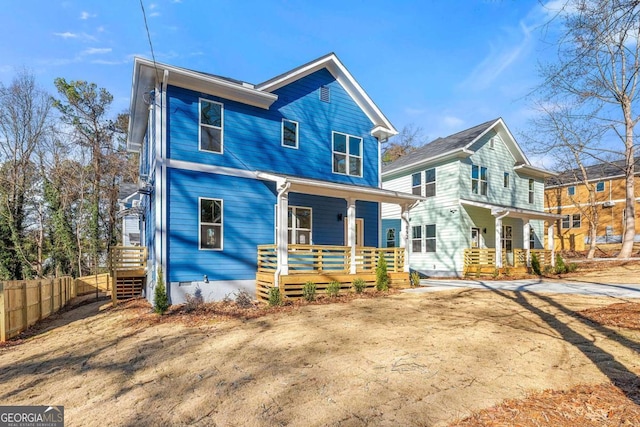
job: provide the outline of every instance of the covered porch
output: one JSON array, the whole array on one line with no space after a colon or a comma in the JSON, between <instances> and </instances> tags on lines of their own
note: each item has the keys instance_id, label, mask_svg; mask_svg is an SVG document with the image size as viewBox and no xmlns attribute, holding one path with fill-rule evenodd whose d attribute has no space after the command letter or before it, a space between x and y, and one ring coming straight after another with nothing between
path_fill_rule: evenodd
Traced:
<instances>
[{"instance_id":1,"label":"covered porch","mask_svg":"<svg viewBox=\"0 0 640 427\"><path fill-rule=\"evenodd\" d=\"M377 188L336 183L296 177L259 173L261 179L275 181L277 190L275 244L258 245L256 281L256 298L265 300L271 288L278 288L284 298L301 298L303 284L310 281L315 284L318 292L323 292L327 285L334 281L340 283L341 289L349 289L356 278L364 280L370 287L375 286L376 270L379 255L383 254L386 260L390 286L404 286L409 284L408 245L409 209L424 197ZM344 227L344 245L329 245L315 244L320 239L314 239L308 244L295 238L291 222L298 219L292 217L289 207L289 193L298 193L346 200L346 215L336 214L337 220L334 227ZM356 202L392 203L400 206L402 213L401 245L397 248L384 248L365 246L363 238L363 225L356 216ZM377 222L377 236L374 243L381 241L381 223L378 207Z\"/></svg>"},{"instance_id":2,"label":"covered porch","mask_svg":"<svg viewBox=\"0 0 640 427\"><path fill-rule=\"evenodd\" d=\"M487 228L471 228L471 246L464 249L463 270L464 276L502 273L507 272L514 273L530 271L532 259L534 254L542 268L555 265L555 253L553 241L555 222L561 216L533 210L467 200L460 200L461 205L466 208L481 209L485 214L489 214L493 223L491 228L493 233L492 239L481 239L479 235L487 233ZM546 227L547 240L542 234L536 242L531 221L542 221L542 228ZM519 220L521 230L513 230L514 225L504 225L509 218ZM514 239L514 234L518 235L519 239ZM545 239L548 247L544 247ZM492 245L485 244L489 240Z\"/></svg>"}]
</instances>

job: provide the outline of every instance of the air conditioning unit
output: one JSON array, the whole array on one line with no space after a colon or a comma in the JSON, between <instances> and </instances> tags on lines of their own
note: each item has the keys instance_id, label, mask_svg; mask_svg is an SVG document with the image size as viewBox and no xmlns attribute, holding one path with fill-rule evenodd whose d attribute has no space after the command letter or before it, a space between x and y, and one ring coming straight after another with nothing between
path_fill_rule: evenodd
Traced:
<instances>
[{"instance_id":1,"label":"air conditioning unit","mask_svg":"<svg viewBox=\"0 0 640 427\"><path fill-rule=\"evenodd\" d=\"M607 207L607 208L615 206L615 202L611 201L608 201L603 203L603 207Z\"/></svg>"}]
</instances>

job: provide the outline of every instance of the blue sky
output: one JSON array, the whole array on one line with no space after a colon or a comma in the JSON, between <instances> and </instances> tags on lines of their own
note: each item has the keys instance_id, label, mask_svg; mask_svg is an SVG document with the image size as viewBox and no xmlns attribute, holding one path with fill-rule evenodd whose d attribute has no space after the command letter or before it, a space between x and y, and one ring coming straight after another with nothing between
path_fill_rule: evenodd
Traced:
<instances>
[{"instance_id":1,"label":"blue sky","mask_svg":"<svg viewBox=\"0 0 640 427\"><path fill-rule=\"evenodd\" d=\"M544 41L541 26L548 18L548 11L536 0L418 0L414 1L342 0L305 1L181 0L143 0L156 61L258 83L330 52L335 52L349 70L398 129L408 124L422 127L429 140L456 132L497 117L503 117L516 137L528 128L528 120L534 113L524 98L539 82L536 69L537 63L553 56L554 48ZM43 88L54 94L53 79L57 77L92 81L114 94L113 115L128 108L134 56L152 57L139 0L81 1L23 0L4 2L2 11L3 41L0 45L0 82L8 85L20 67L25 67L33 73Z\"/></svg>"}]
</instances>

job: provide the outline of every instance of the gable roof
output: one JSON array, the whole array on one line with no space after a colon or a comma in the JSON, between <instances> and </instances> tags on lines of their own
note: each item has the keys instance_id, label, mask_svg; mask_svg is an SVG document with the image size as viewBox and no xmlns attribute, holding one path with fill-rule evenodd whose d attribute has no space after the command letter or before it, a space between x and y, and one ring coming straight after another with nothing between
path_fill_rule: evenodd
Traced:
<instances>
[{"instance_id":1,"label":"gable roof","mask_svg":"<svg viewBox=\"0 0 640 427\"><path fill-rule=\"evenodd\" d=\"M607 178L613 178L624 177L624 170L625 160L620 160L609 162L603 162L585 167L586 173L589 181L601 180ZM547 187L565 186L566 185L581 183L582 181L581 177L583 173L577 168L562 172L554 177L547 179L546 184ZM635 158L635 175L640 175L640 157Z\"/></svg>"},{"instance_id":2,"label":"gable roof","mask_svg":"<svg viewBox=\"0 0 640 427\"><path fill-rule=\"evenodd\" d=\"M134 58L134 68L130 106L130 117L127 148L133 151L140 150L148 121L148 105L150 94L156 87L164 87L168 84L236 101L261 108L267 109L279 98L273 92L314 72L325 68L332 74L372 122L371 135L383 141L398 132L344 66L333 52L260 84L255 85L230 78L156 62L138 57Z\"/></svg>"},{"instance_id":3,"label":"gable roof","mask_svg":"<svg viewBox=\"0 0 640 427\"><path fill-rule=\"evenodd\" d=\"M382 175L388 175L442 160L468 157L474 153L471 147L492 129L503 134L506 138L505 142L515 160L515 168L521 170L530 175L546 177L553 174L540 168L532 166L524 153L513 137L502 118L497 118L456 133L443 138L438 138L389 164L383 166Z\"/></svg>"}]
</instances>

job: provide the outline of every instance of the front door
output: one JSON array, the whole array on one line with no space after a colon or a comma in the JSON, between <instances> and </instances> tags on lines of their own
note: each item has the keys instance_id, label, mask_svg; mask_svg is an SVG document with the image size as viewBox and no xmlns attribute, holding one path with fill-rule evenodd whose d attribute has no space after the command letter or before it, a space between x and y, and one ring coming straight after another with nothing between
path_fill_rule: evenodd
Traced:
<instances>
[{"instance_id":1,"label":"front door","mask_svg":"<svg viewBox=\"0 0 640 427\"><path fill-rule=\"evenodd\" d=\"M364 219L360 218L356 218L356 246L364 246ZM344 218L344 245L348 247L348 233L349 227L348 218Z\"/></svg>"},{"instance_id":2,"label":"front door","mask_svg":"<svg viewBox=\"0 0 640 427\"><path fill-rule=\"evenodd\" d=\"M480 246L480 229L478 228L471 228L471 248L479 248Z\"/></svg>"}]
</instances>

